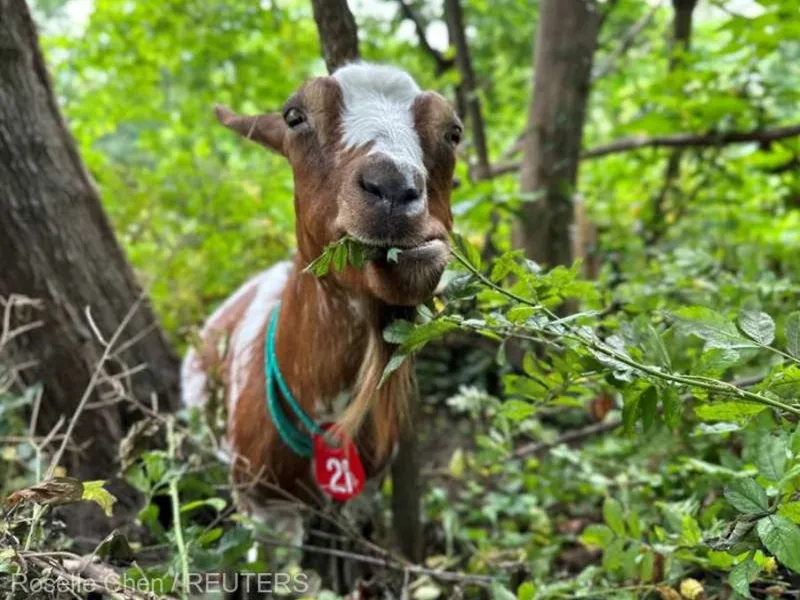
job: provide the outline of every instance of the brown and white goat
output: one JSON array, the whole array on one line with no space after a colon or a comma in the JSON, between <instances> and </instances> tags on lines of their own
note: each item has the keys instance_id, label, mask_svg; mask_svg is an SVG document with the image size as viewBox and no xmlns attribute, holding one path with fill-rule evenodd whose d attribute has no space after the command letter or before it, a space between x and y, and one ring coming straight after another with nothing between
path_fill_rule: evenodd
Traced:
<instances>
[{"instance_id":1,"label":"brown and white goat","mask_svg":"<svg viewBox=\"0 0 800 600\"><path fill-rule=\"evenodd\" d=\"M390 321L432 297L448 258L447 236L452 226L450 195L455 158L462 127L450 104L436 92L422 91L408 74L392 67L360 63L344 66L331 76L310 79L286 103L282 112L243 117L220 105L215 111L222 125L287 157L294 174L297 252L292 262L279 263L249 281L212 315L202 330L202 345L186 355L182 374L184 404L199 405L207 399L210 373L220 375L228 413L228 443L235 460L232 472L237 483L265 481L272 485L253 487L243 506L256 511L275 496L272 484L292 496L309 502L315 494L310 461L293 453L281 439L267 409L265 394L264 349L269 317L279 301L281 306L276 335L276 354L285 382L307 414L317 420L332 419L353 436L368 477L379 472L389 461L408 408L412 367L408 361L379 388L379 381L393 348L383 340L382 330ZM352 267L318 278L303 270L327 245L347 235L375 248L402 248L396 263L381 258L368 262L362 270ZM335 399L345 397L349 401L339 412Z\"/></svg>"}]
</instances>

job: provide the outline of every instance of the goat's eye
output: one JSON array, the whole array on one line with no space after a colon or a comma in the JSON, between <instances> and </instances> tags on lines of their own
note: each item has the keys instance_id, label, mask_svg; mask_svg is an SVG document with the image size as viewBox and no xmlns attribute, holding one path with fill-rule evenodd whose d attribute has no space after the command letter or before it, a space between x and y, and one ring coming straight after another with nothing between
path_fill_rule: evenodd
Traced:
<instances>
[{"instance_id":1,"label":"goat's eye","mask_svg":"<svg viewBox=\"0 0 800 600\"><path fill-rule=\"evenodd\" d=\"M448 132L446 136L447 141L454 146L457 146L460 142L462 137L463 131L462 127L459 125L453 125L451 129Z\"/></svg>"},{"instance_id":2,"label":"goat's eye","mask_svg":"<svg viewBox=\"0 0 800 600\"><path fill-rule=\"evenodd\" d=\"M296 108L289 108L284 114L284 119L287 124L290 128L294 128L300 125L306 121L306 116L300 109Z\"/></svg>"}]
</instances>

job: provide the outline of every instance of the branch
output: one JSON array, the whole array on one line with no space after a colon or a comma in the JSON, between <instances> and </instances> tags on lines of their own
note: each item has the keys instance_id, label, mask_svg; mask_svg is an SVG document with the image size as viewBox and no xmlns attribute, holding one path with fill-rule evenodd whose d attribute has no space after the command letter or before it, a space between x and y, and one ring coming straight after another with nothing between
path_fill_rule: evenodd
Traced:
<instances>
[{"instance_id":1,"label":"branch","mask_svg":"<svg viewBox=\"0 0 800 600\"><path fill-rule=\"evenodd\" d=\"M312 0L313 15L317 26L323 55L327 68L330 73L347 63L360 59L357 28L354 17L347 4L347 0Z\"/></svg>"},{"instance_id":2,"label":"branch","mask_svg":"<svg viewBox=\"0 0 800 600\"><path fill-rule=\"evenodd\" d=\"M271 539L265 539L260 537L256 540L262 544L279 547L299 549L305 552L323 554L352 560L376 566L418 575L426 575L434 579L447 582L452 582L487 587L498 579L490 576L448 571L423 567L415 564L400 562L387 555L382 557L353 553L348 551L306 544L298 544Z\"/></svg>"},{"instance_id":3,"label":"branch","mask_svg":"<svg viewBox=\"0 0 800 600\"><path fill-rule=\"evenodd\" d=\"M662 0L659 0L652 8L623 35L618 46L609 56L603 65L596 70L592 77L593 82L606 76L614 69L618 60L632 47L634 42L639 35L651 22L661 7Z\"/></svg>"},{"instance_id":4,"label":"branch","mask_svg":"<svg viewBox=\"0 0 800 600\"><path fill-rule=\"evenodd\" d=\"M657 0L656 4L638 21L624 34L620 41L619 45L609 56L605 63L596 70L591 79L592 83L606 76L615 69L617 61L632 47L635 40L639 35L651 22L661 7L663 0ZM527 129L520 133L514 142L503 154L503 159L509 159L518 153L522 151L524 139L530 132L530 128Z\"/></svg>"},{"instance_id":5,"label":"branch","mask_svg":"<svg viewBox=\"0 0 800 600\"><path fill-rule=\"evenodd\" d=\"M438 50L430 45L425 32L425 25L419 16L411 5L407 4L405 0L398 0L401 12L404 18L410 20L414 24L420 45L425 52L433 59L436 64L436 75L438 76L455 66L455 59L446 57Z\"/></svg>"},{"instance_id":6,"label":"branch","mask_svg":"<svg viewBox=\"0 0 800 600\"><path fill-rule=\"evenodd\" d=\"M800 136L800 124L775 127L771 129L760 129L744 132L713 132L706 134L683 133L661 136L633 136L625 137L610 143L586 150L581 155L581 159L592 159L606 156L612 154L645 148L678 148L701 147L715 147L734 144L755 142L766 145L770 143L788 138ZM520 170L518 161L494 165L491 170L491 177L495 177Z\"/></svg>"},{"instance_id":7,"label":"branch","mask_svg":"<svg viewBox=\"0 0 800 600\"><path fill-rule=\"evenodd\" d=\"M568 432L549 442L533 442L521 446L512 452L514 457L519 458L539 454L562 444L576 443L600 434L612 431L623 425L622 419L613 419L599 423L595 423L573 431ZM731 385L741 389L751 387L763 381L764 377L757 376L749 378L745 378L731 382ZM685 394L682 400L691 399L691 394Z\"/></svg>"},{"instance_id":8,"label":"branch","mask_svg":"<svg viewBox=\"0 0 800 600\"><path fill-rule=\"evenodd\" d=\"M471 123L473 138L478 160L478 168L477 179L484 179L490 177L491 173L484 125L479 98L477 94L477 84L471 60L466 36L462 9L460 0L445 0L445 7L451 40L456 49L456 64L459 70L464 88L469 119Z\"/></svg>"}]
</instances>

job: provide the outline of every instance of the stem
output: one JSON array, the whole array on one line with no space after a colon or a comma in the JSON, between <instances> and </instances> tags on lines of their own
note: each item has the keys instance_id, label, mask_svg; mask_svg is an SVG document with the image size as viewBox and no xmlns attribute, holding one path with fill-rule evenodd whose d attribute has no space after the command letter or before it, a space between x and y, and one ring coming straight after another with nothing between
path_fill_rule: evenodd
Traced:
<instances>
[{"instance_id":1,"label":"stem","mask_svg":"<svg viewBox=\"0 0 800 600\"><path fill-rule=\"evenodd\" d=\"M678 375L664 372L657 368L639 363L628 356L617 352L605 345L585 338L573 332L569 324L562 322L561 326L568 331L562 337L572 340L594 351L605 355L636 370L646 373L651 376L675 383L737 397L785 411L800 416L800 408L786 404L777 400L746 390L741 389L729 383L702 377ZM485 285L510 299L542 311L552 318L557 318L555 314L545 307L511 292L496 284L478 270L456 251L450 250L453 256ZM539 328L529 328L538 333L553 333Z\"/></svg>"},{"instance_id":2,"label":"stem","mask_svg":"<svg viewBox=\"0 0 800 600\"><path fill-rule=\"evenodd\" d=\"M173 524L176 544L180 559L182 588L184 597L188 597L189 583L189 561L183 534L180 516L180 503L178 487L178 478L172 477L169 482L169 493L171 501L173 516ZM174 428L174 419L170 417L167 421L168 450L170 461L174 463L176 456L176 442Z\"/></svg>"}]
</instances>

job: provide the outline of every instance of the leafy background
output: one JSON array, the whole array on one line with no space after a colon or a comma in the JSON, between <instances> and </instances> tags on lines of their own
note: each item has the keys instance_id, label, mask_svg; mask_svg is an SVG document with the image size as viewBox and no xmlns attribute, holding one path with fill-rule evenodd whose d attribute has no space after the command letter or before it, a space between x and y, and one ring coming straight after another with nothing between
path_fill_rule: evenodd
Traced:
<instances>
[{"instance_id":1,"label":"leafy background","mask_svg":"<svg viewBox=\"0 0 800 600\"><path fill-rule=\"evenodd\" d=\"M399 326L388 333L404 353L420 352L427 566L498 578L487 590L464 583L444 583L426 574L415 578L409 592L417 600L487 594L497 598L667 598L798 597L800 584L800 435L796 426L800 393L800 145L796 138L765 145L751 144L687 150L661 212L653 209L664 182L665 150L645 149L581 162L579 188L599 236L595 251L602 266L598 279L586 282L577 266L544 272L510 251L510 230L522 202L514 174L473 183L466 167L475 150L466 142L453 200L459 236L448 295L423 311L421 326ZM178 348L183 348L204 316L251 274L292 252L293 228L291 173L279 158L236 140L214 122L211 106L218 101L248 112L276 108L308 76L325 72L309 3L302 0L247 2L95 0L85 21L76 22L76 4L52 0L36 4L48 60L65 114L130 259L146 282L163 325ZM668 73L671 10L665 3L612 70L594 82L583 142L587 148L628 135L740 130L797 122L800 117L800 21L795 0L707 1L699 4L691 50ZM465 0L469 38L483 103L491 156L501 158L525 126L538 4L535 0ZM452 97L459 77L453 70L439 75L391 1L354 3L364 58L402 65L422 83ZM206 499L225 473L188 475L169 452L151 452L129 477L150 499L179 486L187 511L225 506ZM244 528L194 525L187 528L191 565L242 564L250 535ZM625 32L652 8L648 1L618 0L604 25L595 64L604 65ZM25 481L38 457L28 449L12 446L3 453L9 490ZM175 548L175 533L159 528L157 503L150 503L139 519L152 530L153 544ZM502 254L488 265L478 256L493 209L501 216L493 241ZM14 412L31 398L2 402L4 435L24 428ZM181 566L167 559L145 571L150 578L177 577ZM414 5L420 15L441 31L441 6L434 2ZM551 312L571 297L581 309L566 323ZM457 340L468 331L484 341L460 346ZM521 347L519 367L507 357Z\"/></svg>"}]
</instances>

